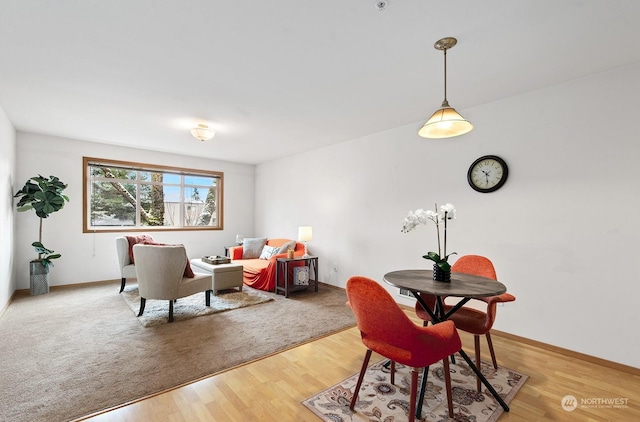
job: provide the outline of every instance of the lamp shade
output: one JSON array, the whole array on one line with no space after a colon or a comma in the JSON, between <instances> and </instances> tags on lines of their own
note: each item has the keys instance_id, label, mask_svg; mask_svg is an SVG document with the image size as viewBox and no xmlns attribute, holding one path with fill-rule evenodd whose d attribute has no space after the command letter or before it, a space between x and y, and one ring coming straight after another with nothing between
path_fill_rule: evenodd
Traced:
<instances>
[{"instance_id":1,"label":"lamp shade","mask_svg":"<svg viewBox=\"0 0 640 422\"><path fill-rule=\"evenodd\" d=\"M203 124L200 124L196 127L191 129L190 131L193 136L197 139L201 141L206 141L212 139L215 134L215 130L208 128L208 126Z\"/></svg>"},{"instance_id":2,"label":"lamp shade","mask_svg":"<svg viewBox=\"0 0 640 422\"><path fill-rule=\"evenodd\" d=\"M298 232L298 241L303 242L311 241L312 239L312 227L306 226L304 227L299 227Z\"/></svg>"},{"instance_id":3,"label":"lamp shade","mask_svg":"<svg viewBox=\"0 0 640 422\"><path fill-rule=\"evenodd\" d=\"M465 134L469 132L473 129L473 125L465 119L453 108L448 105L449 104L444 105L434 113L422 127L418 132L418 135L425 138L446 138L453 137Z\"/></svg>"}]
</instances>

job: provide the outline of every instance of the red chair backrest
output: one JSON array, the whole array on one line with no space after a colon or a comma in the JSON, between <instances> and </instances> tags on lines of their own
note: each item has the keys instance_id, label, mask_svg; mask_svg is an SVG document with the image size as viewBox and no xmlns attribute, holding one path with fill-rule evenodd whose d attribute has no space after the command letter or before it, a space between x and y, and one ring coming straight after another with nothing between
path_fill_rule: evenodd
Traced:
<instances>
[{"instance_id":1,"label":"red chair backrest","mask_svg":"<svg viewBox=\"0 0 640 422\"><path fill-rule=\"evenodd\" d=\"M464 255L457 259L452 268L452 272L456 272L476 275L492 279L497 280L495 269L492 263L488 258L477 255Z\"/></svg>"},{"instance_id":2,"label":"red chair backrest","mask_svg":"<svg viewBox=\"0 0 640 422\"><path fill-rule=\"evenodd\" d=\"M415 325L406 315L388 292L377 282L366 277L354 276L349 279L346 286L346 291L349 305L354 313L358 327L361 332L362 337L402 347L406 347L411 343L408 334L415 330Z\"/></svg>"},{"instance_id":3,"label":"red chair backrest","mask_svg":"<svg viewBox=\"0 0 640 422\"><path fill-rule=\"evenodd\" d=\"M378 282L359 275L348 279L346 288L349 304L353 311L360 331L363 344L369 349L397 362L414 367L425 367L460 350L461 342L454 325L453 321L447 321L428 327L420 327L413 323L388 292Z\"/></svg>"}]
</instances>

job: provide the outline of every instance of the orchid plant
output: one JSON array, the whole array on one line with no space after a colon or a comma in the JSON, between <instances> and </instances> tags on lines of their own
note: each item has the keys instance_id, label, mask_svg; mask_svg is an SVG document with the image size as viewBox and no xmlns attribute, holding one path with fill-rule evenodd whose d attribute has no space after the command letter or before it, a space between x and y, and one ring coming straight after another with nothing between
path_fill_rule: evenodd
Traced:
<instances>
[{"instance_id":1,"label":"orchid plant","mask_svg":"<svg viewBox=\"0 0 640 422\"><path fill-rule=\"evenodd\" d=\"M441 206L438 212L430 210L419 209L415 211L410 211L403 221L402 232L406 234L422 224L426 225L430 220L436 225L438 248L438 252L429 252L422 258L433 261L442 271L451 271L451 266L448 262L448 258L457 252L447 253L447 221L455 218L456 214L456 210L453 204L448 203ZM443 227L443 241L441 244L441 224ZM435 209L438 210L437 204L435 204Z\"/></svg>"}]
</instances>

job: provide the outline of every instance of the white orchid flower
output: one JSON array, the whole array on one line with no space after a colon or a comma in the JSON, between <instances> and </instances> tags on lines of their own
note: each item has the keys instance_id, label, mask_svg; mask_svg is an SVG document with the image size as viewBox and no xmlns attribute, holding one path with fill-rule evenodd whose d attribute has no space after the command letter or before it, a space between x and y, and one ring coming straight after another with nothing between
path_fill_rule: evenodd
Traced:
<instances>
[{"instance_id":1,"label":"white orchid flower","mask_svg":"<svg viewBox=\"0 0 640 422\"><path fill-rule=\"evenodd\" d=\"M430 252L422 257L434 261L439 268L446 271L450 271L450 266L448 262L448 257L452 254L447 254L447 220L455 219L456 215L456 210L454 205L450 203L446 203L438 208L437 203L435 209L439 212L435 212L430 210L418 209L415 211L409 211L407 216L403 221L402 232L406 233L415 229L418 225L427 224L429 220L433 221L436 226L437 235L438 253ZM442 223L444 227L443 233L444 235L444 254L441 254L441 241L440 236L441 232L440 227Z\"/></svg>"},{"instance_id":2,"label":"white orchid flower","mask_svg":"<svg viewBox=\"0 0 640 422\"><path fill-rule=\"evenodd\" d=\"M456 215L456 210L453 204L449 203L445 203L447 204L441 206L440 209L440 216L443 220L446 213L446 219L455 219Z\"/></svg>"}]
</instances>

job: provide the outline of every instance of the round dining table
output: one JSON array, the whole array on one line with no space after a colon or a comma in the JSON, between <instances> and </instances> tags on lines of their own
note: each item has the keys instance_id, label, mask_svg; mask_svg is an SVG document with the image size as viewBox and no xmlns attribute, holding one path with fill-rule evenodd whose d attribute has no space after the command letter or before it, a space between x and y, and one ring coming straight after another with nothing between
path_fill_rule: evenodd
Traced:
<instances>
[{"instance_id":1,"label":"round dining table","mask_svg":"<svg viewBox=\"0 0 640 422\"><path fill-rule=\"evenodd\" d=\"M410 269L393 271L385 274L382 279L388 284L398 288L408 290L428 313L434 323L442 322L466 303L473 298L495 296L506 292L506 286L500 282L492 279L469 274L452 272L450 281L446 282L433 280L433 270ZM505 411L509 412L509 407L464 351L460 348L459 353L481 381L487 388ZM420 418L422 404L426 387L426 370L424 370L422 379L419 399L416 411L416 417ZM462 299L446 312L442 302L446 296L458 297ZM430 294L436 297L435 309L430 308L421 297L420 293Z\"/></svg>"},{"instance_id":2,"label":"round dining table","mask_svg":"<svg viewBox=\"0 0 640 422\"><path fill-rule=\"evenodd\" d=\"M492 279L470 274L451 272L451 281L446 282L433 280L433 270L411 269L393 271L385 274L383 278L386 283L398 288L408 290L428 313L434 322L444 321L472 298L496 296L506 292L506 286L502 283ZM459 302L445 314L441 299L449 296L462 298ZM430 294L437 298L436 309L431 309L420 297L420 293Z\"/></svg>"}]
</instances>

